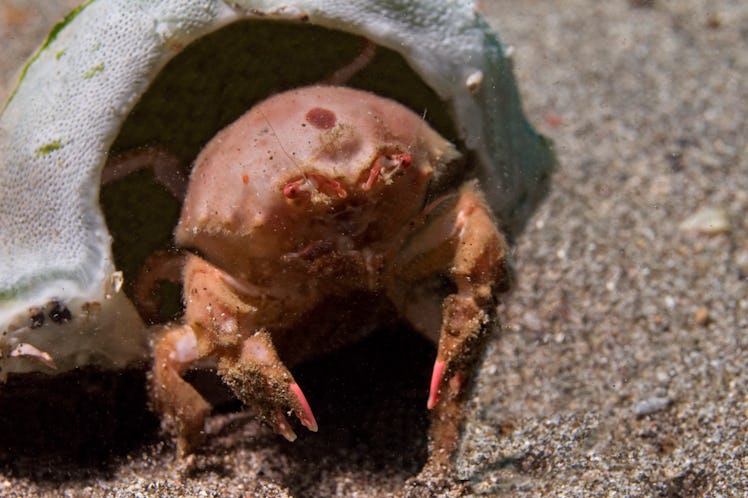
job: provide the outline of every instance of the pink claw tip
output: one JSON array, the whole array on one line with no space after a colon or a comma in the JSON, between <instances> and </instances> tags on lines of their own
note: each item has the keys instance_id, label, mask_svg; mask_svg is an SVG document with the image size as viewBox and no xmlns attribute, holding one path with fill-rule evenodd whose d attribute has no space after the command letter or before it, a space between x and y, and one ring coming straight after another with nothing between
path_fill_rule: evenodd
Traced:
<instances>
[{"instance_id":1,"label":"pink claw tip","mask_svg":"<svg viewBox=\"0 0 748 498\"><path fill-rule=\"evenodd\" d=\"M445 366L445 362L441 360L436 360L433 369L427 406L428 410L434 408L438 401L438 391L444 374Z\"/></svg>"},{"instance_id":2,"label":"pink claw tip","mask_svg":"<svg viewBox=\"0 0 748 498\"><path fill-rule=\"evenodd\" d=\"M313 432L317 432L318 426L310 406L301 389L297 383L291 383L288 388L293 392L301 406L302 413L297 415L301 423L308 429Z\"/></svg>"}]
</instances>

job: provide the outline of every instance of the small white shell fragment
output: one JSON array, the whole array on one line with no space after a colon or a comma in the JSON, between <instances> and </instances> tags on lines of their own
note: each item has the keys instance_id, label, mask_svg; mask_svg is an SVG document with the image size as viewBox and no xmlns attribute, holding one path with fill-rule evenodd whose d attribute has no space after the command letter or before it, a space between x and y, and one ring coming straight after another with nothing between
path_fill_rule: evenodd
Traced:
<instances>
[{"instance_id":1,"label":"small white shell fragment","mask_svg":"<svg viewBox=\"0 0 748 498\"><path fill-rule=\"evenodd\" d=\"M654 396L642 400L638 402L633 406L632 410L637 417L644 417L661 411L667 408L671 405L672 401L669 397Z\"/></svg>"},{"instance_id":2,"label":"small white shell fragment","mask_svg":"<svg viewBox=\"0 0 748 498\"><path fill-rule=\"evenodd\" d=\"M120 292L124 283L124 277L122 271L116 271L111 274L110 278L112 289L116 294Z\"/></svg>"},{"instance_id":3,"label":"small white shell fragment","mask_svg":"<svg viewBox=\"0 0 748 498\"><path fill-rule=\"evenodd\" d=\"M247 19L283 18L285 22L303 22L364 37L376 44L399 53L448 107L462 141L478 162L476 170L491 207L510 233L516 234L544 194L555 160L549 144L525 121L507 54L488 24L469 0L225 0L90 0L61 22L22 71L20 81L0 114L0 363L3 372L49 371L41 361L9 354L21 342L49 354L60 372L89 363L117 369L147 357L145 326L123 291L112 256L111 239L99 203L101 173L109 151L129 113L168 61L191 43L236 21Z\"/></svg>"},{"instance_id":4,"label":"small white shell fragment","mask_svg":"<svg viewBox=\"0 0 748 498\"><path fill-rule=\"evenodd\" d=\"M697 232L706 235L715 235L730 232L730 224L728 216L724 209L716 207L706 207L701 209L683 221L679 226L680 230L691 232Z\"/></svg>"},{"instance_id":5,"label":"small white shell fragment","mask_svg":"<svg viewBox=\"0 0 748 498\"><path fill-rule=\"evenodd\" d=\"M471 93L476 93L479 89L483 80L483 72L479 70L472 73L467 77L466 81L466 85L468 89Z\"/></svg>"}]
</instances>

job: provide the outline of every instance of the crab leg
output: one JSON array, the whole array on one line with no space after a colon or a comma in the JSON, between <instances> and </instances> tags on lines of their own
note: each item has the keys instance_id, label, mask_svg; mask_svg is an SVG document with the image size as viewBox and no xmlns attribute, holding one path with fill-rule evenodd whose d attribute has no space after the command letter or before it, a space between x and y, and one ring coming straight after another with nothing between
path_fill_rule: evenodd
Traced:
<instances>
[{"instance_id":1,"label":"crab leg","mask_svg":"<svg viewBox=\"0 0 748 498\"><path fill-rule=\"evenodd\" d=\"M426 209L422 225L410 237L399 261L400 277L416 282L429 275L447 270L456 290L441 301L441 323L437 338L434 330L420 330L438 341L438 348L429 389L427 407L433 411L431 432L432 458L445 463L456 448L463 411L465 387L484 340L487 336L495 316L495 294L507 290L510 276L507 260L507 245L475 183L467 183L456 197L439 199ZM404 302L405 315L415 324L431 324L434 320L426 320L418 314L436 308L407 302L418 292L412 292Z\"/></svg>"},{"instance_id":2,"label":"crab leg","mask_svg":"<svg viewBox=\"0 0 748 498\"><path fill-rule=\"evenodd\" d=\"M362 43L361 49L357 57L345 66L336 70L335 72L323 81L326 85L346 85L351 78L368 65L369 65L376 55L376 45L368 39L364 39Z\"/></svg>"},{"instance_id":3,"label":"crab leg","mask_svg":"<svg viewBox=\"0 0 748 498\"><path fill-rule=\"evenodd\" d=\"M160 146L149 146L129 151L108 160L102 172L101 182L105 185L125 177L132 173L143 169L152 168L155 179L178 200L183 200L187 189L188 179L183 167L178 158L168 150Z\"/></svg>"},{"instance_id":4,"label":"crab leg","mask_svg":"<svg viewBox=\"0 0 748 498\"><path fill-rule=\"evenodd\" d=\"M199 356L196 337L191 327L187 325L168 329L154 342L154 362L150 377L151 397L154 409L164 415L169 422L173 424L177 437L177 449L181 456L189 454L199 443L204 427L204 421L211 409L210 405L181 375Z\"/></svg>"},{"instance_id":5,"label":"crab leg","mask_svg":"<svg viewBox=\"0 0 748 498\"><path fill-rule=\"evenodd\" d=\"M134 294L133 299L134 303L142 317L153 324L158 321L161 302L154 292L158 282L162 281L176 283L180 283L185 259L184 254L179 253L175 254L165 251L156 251L147 257L135 281L133 289Z\"/></svg>"},{"instance_id":6,"label":"crab leg","mask_svg":"<svg viewBox=\"0 0 748 498\"><path fill-rule=\"evenodd\" d=\"M427 405L434 413L431 431L432 459L438 462L449 458L456 448L462 419L465 392L464 388L495 318L496 294L508 290L510 274L507 258L507 245L503 235L499 232L482 195L476 189L474 184L468 184L461 192L456 208L455 226L456 244L450 273L456 285L456 292L444 299L442 321L437 356L434 366Z\"/></svg>"},{"instance_id":7,"label":"crab leg","mask_svg":"<svg viewBox=\"0 0 748 498\"><path fill-rule=\"evenodd\" d=\"M251 285L245 285L197 256L189 255L184 270L187 305L186 320L199 331L198 338L201 356L210 356L218 359L218 373L241 401L255 409L258 416L289 441L296 437L284 414L288 412L294 413L301 423L310 430L317 431L317 424L306 398L291 374L278 356L270 333L266 328L259 326L258 322L275 321L275 315L283 312L283 306L273 311L267 301L268 297L261 292L258 300Z\"/></svg>"}]
</instances>

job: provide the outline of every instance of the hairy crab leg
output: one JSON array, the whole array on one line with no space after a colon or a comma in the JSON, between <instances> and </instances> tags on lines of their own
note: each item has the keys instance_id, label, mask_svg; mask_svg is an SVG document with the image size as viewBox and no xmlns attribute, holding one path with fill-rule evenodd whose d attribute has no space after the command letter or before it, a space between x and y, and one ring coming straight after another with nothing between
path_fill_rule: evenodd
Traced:
<instances>
[{"instance_id":1,"label":"hairy crab leg","mask_svg":"<svg viewBox=\"0 0 748 498\"><path fill-rule=\"evenodd\" d=\"M262 329L243 341L240 355L236 358L223 356L219 361L218 371L224 381L244 404L253 407L258 417L267 423L279 434L290 441L294 441L296 436L283 412L290 410L307 429L316 432L318 427L316 420L302 391L278 356L268 332Z\"/></svg>"},{"instance_id":2,"label":"hairy crab leg","mask_svg":"<svg viewBox=\"0 0 748 498\"><path fill-rule=\"evenodd\" d=\"M184 267L184 292L186 303L186 322L191 325L174 328L156 341L154 366L151 381L155 408L176 422L180 453L184 454L194 448L210 407L194 389L181 378L181 372L199 358L210 357L218 360L218 373L239 399L254 409L259 417L288 440L294 440L296 436L284 414L292 412L305 427L312 431L317 431L317 423L307 400L291 374L279 358L272 341L272 335L264 328L255 326L257 313L273 313L258 308L260 302L250 303L253 289L241 287L241 283L197 256L189 254Z\"/></svg>"},{"instance_id":3,"label":"hairy crab leg","mask_svg":"<svg viewBox=\"0 0 748 498\"><path fill-rule=\"evenodd\" d=\"M433 411L430 439L432 464L446 464L456 448L464 410L465 386L495 317L496 294L508 289L510 273L507 261L507 245L475 183L467 183L457 196L446 197L427 207L422 227L411 236L397 265L401 277L415 282L440 270L448 272L455 286L454 292L446 296L441 303L441 325L437 335L434 330L420 330L427 335L438 340L438 348L429 389L427 407ZM413 315L419 311L408 304L407 300L418 292L411 292L407 298L400 301L408 318L415 323L433 323Z\"/></svg>"},{"instance_id":4,"label":"hairy crab leg","mask_svg":"<svg viewBox=\"0 0 748 498\"><path fill-rule=\"evenodd\" d=\"M150 394L154 409L165 416L167 424L172 424L177 436L177 449L181 457L189 454L200 442L204 427L204 422L211 409L210 404L180 375L199 358L197 339L193 330L188 324L177 327L165 330L154 342L154 361L150 378Z\"/></svg>"},{"instance_id":5,"label":"hairy crab leg","mask_svg":"<svg viewBox=\"0 0 748 498\"><path fill-rule=\"evenodd\" d=\"M462 190L456 209L457 213L455 227L457 234L456 245L451 273L458 290L444 300L442 325L427 406L434 411L431 433L434 450L430 457L438 463L446 456L450 456L456 447L464 411L465 385L495 319L496 293L508 290L510 282L510 272L507 260L507 243L499 231L482 195L472 185Z\"/></svg>"}]
</instances>

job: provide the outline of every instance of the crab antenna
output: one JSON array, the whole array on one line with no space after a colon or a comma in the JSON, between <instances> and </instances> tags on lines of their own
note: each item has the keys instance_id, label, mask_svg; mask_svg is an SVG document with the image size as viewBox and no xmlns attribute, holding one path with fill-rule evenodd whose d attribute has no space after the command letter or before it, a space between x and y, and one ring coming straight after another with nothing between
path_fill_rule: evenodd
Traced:
<instances>
[{"instance_id":1,"label":"crab antenna","mask_svg":"<svg viewBox=\"0 0 748 498\"><path fill-rule=\"evenodd\" d=\"M427 108L424 108L423 112L421 116L421 119L413 135L412 139L407 148L408 152L411 152L413 148L416 143L418 135L423 128L424 124L426 122L426 118L428 110Z\"/></svg>"},{"instance_id":2,"label":"crab antenna","mask_svg":"<svg viewBox=\"0 0 748 498\"><path fill-rule=\"evenodd\" d=\"M299 171L299 173L306 181L310 180L305 172L292 156L285 148L283 144L270 121L267 116L261 108L258 108L258 110L267 124L281 149L286 156L294 165ZM318 190L316 185L312 182L311 182L315 189Z\"/></svg>"}]
</instances>

